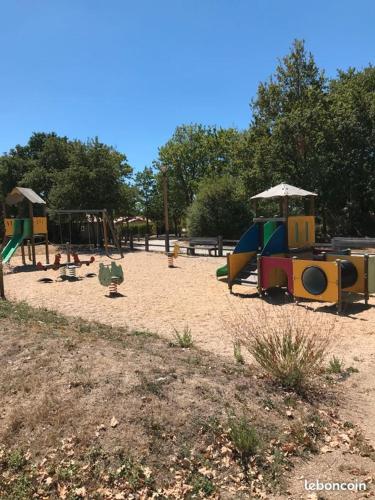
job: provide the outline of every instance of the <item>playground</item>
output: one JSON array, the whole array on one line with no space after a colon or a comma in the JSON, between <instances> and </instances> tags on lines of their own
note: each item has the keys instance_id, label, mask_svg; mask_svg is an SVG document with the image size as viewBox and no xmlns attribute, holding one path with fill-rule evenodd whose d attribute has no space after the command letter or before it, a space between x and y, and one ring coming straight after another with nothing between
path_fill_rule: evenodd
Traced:
<instances>
[{"instance_id":1,"label":"playground","mask_svg":"<svg viewBox=\"0 0 375 500\"><path fill-rule=\"evenodd\" d=\"M6 296L14 306L16 312L27 306L17 305L22 301L33 307L56 311L78 323L78 335L85 342L85 336L93 327L87 322L96 322L120 333L122 349L135 365L135 373L142 373L146 364L154 370L156 366L174 363L174 351L169 349L176 341L176 334L188 329L192 336L194 349L182 349L189 369L199 363L198 352L213 359L201 366L202 378L197 387L201 387L209 371L215 369L216 360L220 360L220 373L230 372L235 379L238 368L235 364L232 331L228 325L242 317L250 318L254 311L263 310L265 321L271 324L276 307L290 314L296 322L299 311L309 325L317 325L332 322L336 326L331 347L332 351L356 375L349 378L344 389L337 388L338 395L342 397L340 416L343 421L352 422L363 430L370 444L375 443L374 421L375 417L375 402L373 362L375 358L375 296L375 255L371 249L354 251L315 244L315 219L312 214L314 194L286 185L281 185L287 192L277 193L280 213L271 217L257 216L238 242L232 253L219 257L182 253L177 241L169 253L115 247L75 252L70 241L64 246L47 245L47 224L33 218L31 192L20 192L29 202L29 217L8 219L8 240L3 252L5 263L3 267ZM149 337L165 345L162 356L151 363L142 341L135 359L127 337L136 338ZM304 213L289 213L288 203L292 197L308 198ZM308 469L331 470L323 451ZM100 366L104 344L95 351L90 344L95 366ZM111 350L105 370L113 373L113 354ZM46 324L39 315L39 328L49 328L46 310ZM254 411L268 411L250 399ZM93 382L83 379L73 384L93 386ZM258 375L250 375L256 387L261 383ZM272 191L259 194L264 198L275 197ZM337 464L345 466L345 459L337 454ZM43 244L35 245L35 238L41 235ZM78 373L82 370L80 357L76 369ZM61 340L60 332L56 336L52 327L50 334ZM188 406L195 396L187 395ZM159 391L152 383L146 387ZM96 368L98 377L102 375L101 368ZM165 380L163 371L158 380ZM245 360L250 361L244 348Z\"/></svg>"},{"instance_id":2,"label":"playground","mask_svg":"<svg viewBox=\"0 0 375 500\"><path fill-rule=\"evenodd\" d=\"M95 256L95 262L88 267L84 266L77 270L77 276L83 279L72 282L53 281L49 283L38 282L40 278L49 277L54 280L59 276L58 271L32 271L6 274L5 278L8 299L25 301L36 307L44 307L58 311L64 314L102 322L114 326L126 326L131 329L148 330L172 338L175 329L182 330L186 324L190 327L197 346L221 354L233 355L232 339L223 326L223 321L230 318L233 311L244 311L264 304L266 308L269 303L258 298L253 287L241 287L241 296L229 294L224 283L216 279L215 272L219 263L225 263L225 258L193 257L180 256L175 262L175 268L168 268L166 255L158 253L135 252L126 254L120 262L124 270L125 280L119 287L119 291L125 296L111 300L105 297L106 290L102 287L96 277L84 277L88 272L98 274L100 262L108 264L108 258L104 256ZM359 304L354 304L348 308L349 314L337 317L342 326L341 331L344 342L352 342L355 346L354 335L368 334L375 325L375 316L372 308L366 308ZM314 308L322 314L336 313L335 307L319 302L303 302L302 307ZM12 265L21 264L21 257L14 257ZM276 294L276 302L285 300L283 295ZM90 255L81 255L81 259L89 259ZM375 303L371 297L370 305ZM281 307L289 307L287 303Z\"/></svg>"}]
</instances>

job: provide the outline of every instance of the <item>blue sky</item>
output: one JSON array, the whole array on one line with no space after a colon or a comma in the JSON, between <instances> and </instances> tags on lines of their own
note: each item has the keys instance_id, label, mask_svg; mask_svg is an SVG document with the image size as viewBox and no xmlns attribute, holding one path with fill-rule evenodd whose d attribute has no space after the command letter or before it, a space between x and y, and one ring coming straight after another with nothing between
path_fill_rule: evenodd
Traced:
<instances>
[{"instance_id":1,"label":"blue sky","mask_svg":"<svg viewBox=\"0 0 375 500\"><path fill-rule=\"evenodd\" d=\"M24 144L33 131L54 131L61 135L84 140L94 136L124 152L134 169L141 169L157 158L158 147L165 143L179 124L196 122L221 126L247 127L251 117L249 103L256 93L258 83L268 78L275 68L278 58L286 54L294 38L305 38L308 49L312 51L319 66L324 68L329 76L334 76L337 68L362 67L374 61L375 35L375 2L369 0L146 0L0 0L0 55L1 67L0 90L0 152L7 151L17 143Z\"/></svg>"}]
</instances>

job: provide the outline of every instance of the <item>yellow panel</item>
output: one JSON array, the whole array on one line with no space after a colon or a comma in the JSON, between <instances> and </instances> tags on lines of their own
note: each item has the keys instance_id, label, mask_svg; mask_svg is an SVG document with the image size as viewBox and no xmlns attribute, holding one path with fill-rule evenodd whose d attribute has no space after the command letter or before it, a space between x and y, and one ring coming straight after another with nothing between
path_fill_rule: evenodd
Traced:
<instances>
[{"instance_id":1,"label":"yellow panel","mask_svg":"<svg viewBox=\"0 0 375 500\"><path fill-rule=\"evenodd\" d=\"M4 219L5 228L6 236L12 236L13 234L14 219Z\"/></svg>"},{"instance_id":2,"label":"yellow panel","mask_svg":"<svg viewBox=\"0 0 375 500\"><path fill-rule=\"evenodd\" d=\"M308 260L293 259L293 269L294 291L294 295L297 297L327 302L337 303L339 299L338 284L338 268L336 262L327 262ZM301 278L304 270L311 266L321 268L325 273L327 277L328 283L327 289L321 295L314 295L307 292L303 286Z\"/></svg>"},{"instance_id":3,"label":"yellow panel","mask_svg":"<svg viewBox=\"0 0 375 500\"><path fill-rule=\"evenodd\" d=\"M47 218L45 217L34 217L33 220L33 230L34 234L46 234L47 232Z\"/></svg>"},{"instance_id":4,"label":"yellow panel","mask_svg":"<svg viewBox=\"0 0 375 500\"><path fill-rule=\"evenodd\" d=\"M311 246L315 243L315 216L289 216L288 219L288 248L301 248Z\"/></svg>"},{"instance_id":5,"label":"yellow panel","mask_svg":"<svg viewBox=\"0 0 375 500\"><path fill-rule=\"evenodd\" d=\"M347 288L343 289L348 292L363 293L365 292L365 274L364 255L342 255L326 254L327 261L335 261L336 259L347 260L351 262L355 265L358 274L358 278L356 282L352 287Z\"/></svg>"},{"instance_id":6,"label":"yellow panel","mask_svg":"<svg viewBox=\"0 0 375 500\"><path fill-rule=\"evenodd\" d=\"M233 281L246 264L256 255L256 252L245 252L241 253L233 254L227 256L228 268L228 276L230 281Z\"/></svg>"}]
</instances>

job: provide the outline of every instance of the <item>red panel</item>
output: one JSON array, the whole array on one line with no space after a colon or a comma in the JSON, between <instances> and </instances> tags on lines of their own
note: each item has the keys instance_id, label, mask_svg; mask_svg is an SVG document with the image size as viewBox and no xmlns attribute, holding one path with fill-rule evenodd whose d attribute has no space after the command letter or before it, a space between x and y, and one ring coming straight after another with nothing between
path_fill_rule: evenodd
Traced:
<instances>
[{"instance_id":1,"label":"red panel","mask_svg":"<svg viewBox=\"0 0 375 500\"><path fill-rule=\"evenodd\" d=\"M269 275L270 271L276 268L282 269L286 273L288 284L287 288L289 293L293 294L293 267L291 258L279 257L260 257L260 282L262 289L266 289L270 288Z\"/></svg>"}]
</instances>

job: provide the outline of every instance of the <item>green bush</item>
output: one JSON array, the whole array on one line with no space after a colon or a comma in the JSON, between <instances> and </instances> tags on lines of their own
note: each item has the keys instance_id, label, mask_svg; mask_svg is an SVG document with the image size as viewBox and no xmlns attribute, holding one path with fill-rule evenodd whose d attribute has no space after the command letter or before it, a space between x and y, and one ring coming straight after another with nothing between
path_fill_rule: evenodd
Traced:
<instances>
[{"instance_id":1,"label":"green bush","mask_svg":"<svg viewBox=\"0 0 375 500\"><path fill-rule=\"evenodd\" d=\"M196 197L188 211L187 218L187 225L189 236L216 236L221 235L226 238L239 238L245 230L249 227L251 219L250 205L248 200L243 195L237 182L234 178L227 176L223 177L208 179L201 183Z\"/></svg>"},{"instance_id":2,"label":"green bush","mask_svg":"<svg viewBox=\"0 0 375 500\"><path fill-rule=\"evenodd\" d=\"M230 422L230 426L229 437L236 449L240 456L242 460L246 462L250 457L256 454L260 446L260 439L256 430L245 418L237 419L232 418Z\"/></svg>"},{"instance_id":3,"label":"green bush","mask_svg":"<svg viewBox=\"0 0 375 500\"><path fill-rule=\"evenodd\" d=\"M187 324L184 328L183 332L181 333L176 330L175 329L174 335L177 345L182 348L189 348L193 346L193 340L191 330Z\"/></svg>"}]
</instances>

